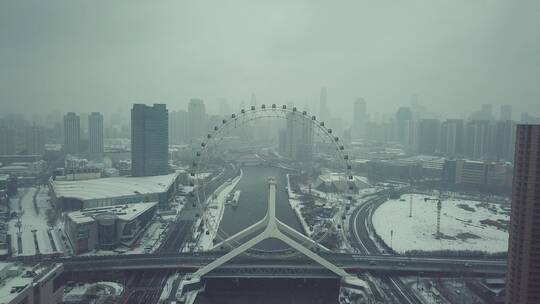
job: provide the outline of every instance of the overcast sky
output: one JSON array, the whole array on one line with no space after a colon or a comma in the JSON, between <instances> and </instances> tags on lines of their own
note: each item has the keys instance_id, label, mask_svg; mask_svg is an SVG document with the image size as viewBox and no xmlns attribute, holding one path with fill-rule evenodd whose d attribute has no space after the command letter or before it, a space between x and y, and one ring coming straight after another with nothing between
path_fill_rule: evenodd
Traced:
<instances>
[{"instance_id":1,"label":"overcast sky","mask_svg":"<svg viewBox=\"0 0 540 304\"><path fill-rule=\"evenodd\" d=\"M321 86L328 87L328 100L335 114L349 110L355 97L362 96L367 100L369 112L395 112L397 106L409 104L412 93L417 93L421 103L448 116L456 116L476 109L483 103L514 104L515 119L523 110L540 116L540 1L501 0L347 1L108 1L0 1L0 112L60 109L64 111L129 111L132 103L163 102L172 110L183 108L191 97L202 97L210 110L218 109L217 100L227 98L232 109L236 109L241 100L248 102L253 91L261 103L317 104Z\"/></svg>"}]
</instances>

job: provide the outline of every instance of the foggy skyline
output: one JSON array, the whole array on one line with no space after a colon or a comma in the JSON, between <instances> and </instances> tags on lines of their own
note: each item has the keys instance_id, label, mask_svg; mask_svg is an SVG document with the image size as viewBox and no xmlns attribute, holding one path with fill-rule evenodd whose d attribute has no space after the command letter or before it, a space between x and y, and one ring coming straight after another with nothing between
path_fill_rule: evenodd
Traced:
<instances>
[{"instance_id":1,"label":"foggy skyline","mask_svg":"<svg viewBox=\"0 0 540 304\"><path fill-rule=\"evenodd\" d=\"M169 110L186 109L189 98L203 98L210 113L218 112L220 100L226 97L230 109L236 112L242 99L247 105L253 91L258 102L284 104L291 101L300 106L308 104L312 110L317 108L321 86L328 88L328 104L333 115L349 118L355 98L364 97L369 113L394 113L400 105L410 105L411 94L418 94L420 104L447 117L457 117L478 109L482 103L492 103L496 114L500 104L513 104L514 120L524 111L534 115L540 115L540 39L537 31L540 26L540 4L536 1L410 1L406 3L375 2L317 3L310 1L287 2L283 1L264 2L236 1L232 3L194 1L149 3L139 1L119 2L26 1L4 2L0 3L0 104L3 112L46 112L53 110L84 112L99 111L105 113L120 111L128 113L133 103L166 103Z\"/></svg>"}]
</instances>

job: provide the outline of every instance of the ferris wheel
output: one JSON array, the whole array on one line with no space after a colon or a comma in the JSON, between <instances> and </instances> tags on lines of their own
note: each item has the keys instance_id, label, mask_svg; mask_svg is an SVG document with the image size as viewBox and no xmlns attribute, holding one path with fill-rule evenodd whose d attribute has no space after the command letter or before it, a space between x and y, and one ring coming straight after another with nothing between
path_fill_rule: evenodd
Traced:
<instances>
[{"instance_id":1,"label":"ferris wheel","mask_svg":"<svg viewBox=\"0 0 540 304\"><path fill-rule=\"evenodd\" d=\"M192 182L193 190L190 194L193 206L199 210L198 215L201 219L201 225L206 235L212 235L215 241L228 239L231 235L220 227L220 221L213 216L209 216L208 208L215 197L211 186L212 180L206 177L207 172L216 170L216 160L224 157L224 142L234 130L240 130L248 128L258 121L281 119L293 124L299 128L307 128L313 131L313 139L311 145L318 147L313 153L327 155L334 166L333 170L338 172L334 177L335 182L342 186L334 189L337 193L332 204L335 212L333 218L308 227L304 231L311 238L303 244L315 250L327 250L322 244L332 232L338 229L343 229L341 222L344 218L343 213L349 209L354 198L354 194L356 189L350 159L340 139L330 127L306 111L299 111L296 107L280 106L274 104L267 106L263 104L259 106L252 106L247 109L243 109L224 118L214 126L210 130L201 141L190 168L190 174ZM252 248L249 253L255 255L263 255L270 250ZM284 249L270 251L278 251L285 255L295 252ZM227 243L227 247L234 247L240 243ZM324 197L318 196L316 200L324 200ZM214 249L224 250L224 247Z\"/></svg>"}]
</instances>

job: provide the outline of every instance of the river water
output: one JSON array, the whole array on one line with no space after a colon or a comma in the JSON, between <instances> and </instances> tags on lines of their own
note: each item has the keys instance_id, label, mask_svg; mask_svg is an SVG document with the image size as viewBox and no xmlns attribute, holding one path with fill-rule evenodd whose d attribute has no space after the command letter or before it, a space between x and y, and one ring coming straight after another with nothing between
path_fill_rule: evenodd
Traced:
<instances>
[{"instance_id":1,"label":"river water","mask_svg":"<svg viewBox=\"0 0 540 304\"><path fill-rule=\"evenodd\" d=\"M196 304L328 304L337 303L339 287L339 280L319 280L313 279L309 280L271 279L212 279L207 281L206 290L197 296ZM239 205L235 208L231 206L226 207L220 228L229 235L236 233L262 219L266 213L267 208L268 192L267 177L274 177L277 183L276 204L276 214L280 220L298 231L303 232L300 222L288 202L286 175L288 171L284 169L266 166L243 167L243 177L234 190L241 190ZM288 247L281 242L273 239L264 241L255 247L260 250L282 250Z\"/></svg>"},{"instance_id":2,"label":"river water","mask_svg":"<svg viewBox=\"0 0 540 304\"><path fill-rule=\"evenodd\" d=\"M236 188L241 191L239 203L238 207L227 206L225 210L223 218L220 225L221 230L228 235L232 235L253 224L264 217L267 211L268 191L267 177L275 177L276 181L276 212L278 219L300 232L303 232L302 227L292 208L290 207L286 188L287 184L286 175L288 171L281 168L267 166L243 167L243 176ZM282 250L288 246L277 240L267 240L256 246L257 249L270 250Z\"/></svg>"}]
</instances>

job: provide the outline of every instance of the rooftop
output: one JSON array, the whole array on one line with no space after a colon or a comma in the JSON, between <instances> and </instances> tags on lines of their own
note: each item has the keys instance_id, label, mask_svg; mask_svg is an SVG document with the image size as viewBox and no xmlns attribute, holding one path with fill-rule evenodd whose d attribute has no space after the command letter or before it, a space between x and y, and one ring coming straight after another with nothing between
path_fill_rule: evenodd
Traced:
<instances>
[{"instance_id":1,"label":"rooftop","mask_svg":"<svg viewBox=\"0 0 540 304\"><path fill-rule=\"evenodd\" d=\"M136 218L143 213L149 209L157 205L156 201L149 203L137 203L126 205L120 205L101 207L91 208L85 209L81 211L76 211L68 213L67 215L74 223L81 224L93 222L96 217L102 214L113 214L119 219L125 221L130 221Z\"/></svg>"},{"instance_id":2,"label":"rooftop","mask_svg":"<svg viewBox=\"0 0 540 304\"><path fill-rule=\"evenodd\" d=\"M174 173L166 175L143 177L112 177L88 180L74 181L51 181L51 184L57 197L63 197L76 198L84 201L118 197L123 197L144 194L149 194L166 192L168 188L172 185L179 173Z\"/></svg>"}]
</instances>

